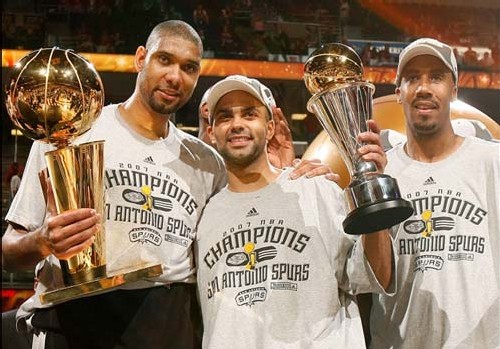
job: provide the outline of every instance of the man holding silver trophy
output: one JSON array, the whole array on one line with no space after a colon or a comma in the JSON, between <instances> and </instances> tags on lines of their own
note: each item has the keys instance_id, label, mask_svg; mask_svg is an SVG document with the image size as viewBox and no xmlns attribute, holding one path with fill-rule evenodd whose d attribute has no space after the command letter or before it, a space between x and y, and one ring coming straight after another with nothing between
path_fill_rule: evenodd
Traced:
<instances>
[{"instance_id":1,"label":"man holding silver trophy","mask_svg":"<svg viewBox=\"0 0 500 349\"><path fill-rule=\"evenodd\" d=\"M434 39L422 38L408 45L400 54L396 82L396 93L404 110L407 139L388 152L388 163L386 172L396 177L406 199L412 202L415 211L411 217L393 230L397 255L397 290L395 296L373 295L370 326L372 348L476 348L491 349L500 347L499 323L500 303L500 145L497 140L487 141L472 136L460 137L453 129L450 117L450 103L457 98L458 82L457 62L451 47Z\"/></svg>"},{"instance_id":2,"label":"man holding silver trophy","mask_svg":"<svg viewBox=\"0 0 500 349\"><path fill-rule=\"evenodd\" d=\"M354 295L363 292L378 292L383 293L394 288L392 275L393 261L392 241L387 229L356 237L345 234L341 224L346 214L346 204L339 185L320 177L290 180L291 168L280 169L272 165L266 149L275 131L273 112L275 101L270 89L257 80L233 74L212 86L207 97L210 125L207 133L225 161L229 184L209 201L199 222L196 241L199 292L204 324L203 348L363 348L364 342L362 326ZM359 149L359 157L365 161L373 161L378 173L383 171L386 161L377 132L364 132L358 136L366 144ZM360 229L357 234L368 232Z\"/></svg>"}]
</instances>

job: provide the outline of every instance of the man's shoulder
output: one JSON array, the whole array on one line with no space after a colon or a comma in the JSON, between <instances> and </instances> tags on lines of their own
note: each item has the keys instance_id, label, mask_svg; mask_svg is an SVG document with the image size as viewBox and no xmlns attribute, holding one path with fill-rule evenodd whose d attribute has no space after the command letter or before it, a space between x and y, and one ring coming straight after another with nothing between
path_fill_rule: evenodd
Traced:
<instances>
[{"instance_id":1,"label":"man's shoulder","mask_svg":"<svg viewBox=\"0 0 500 349\"><path fill-rule=\"evenodd\" d=\"M98 118L97 118L92 126L95 127L109 123L109 122L114 120L113 116L115 115L118 105L116 104L110 104L103 107L101 112Z\"/></svg>"},{"instance_id":2,"label":"man's shoulder","mask_svg":"<svg viewBox=\"0 0 500 349\"><path fill-rule=\"evenodd\" d=\"M213 195L207 202L203 210L203 214L201 216L200 221L210 221L213 217L214 213L221 212L227 213L229 209L234 208L234 205L230 205L230 196L228 196L228 191L226 186Z\"/></svg>"},{"instance_id":3,"label":"man's shoulder","mask_svg":"<svg viewBox=\"0 0 500 349\"><path fill-rule=\"evenodd\" d=\"M462 158L470 159L471 163L478 163L484 161L490 163L500 163L500 142L494 139L488 140L483 139L472 136L466 136L462 145L458 151Z\"/></svg>"},{"instance_id":4,"label":"man's shoulder","mask_svg":"<svg viewBox=\"0 0 500 349\"><path fill-rule=\"evenodd\" d=\"M467 136L468 141L475 146L493 149L500 149L500 141L495 139L485 139L473 136Z\"/></svg>"},{"instance_id":5,"label":"man's shoulder","mask_svg":"<svg viewBox=\"0 0 500 349\"><path fill-rule=\"evenodd\" d=\"M222 159L216 150L212 147L204 142L200 139L188 133L181 130L173 125L172 129L175 133L176 137L181 144L181 145L199 156L204 156L202 155L213 157L217 159L218 161L222 161Z\"/></svg>"}]
</instances>

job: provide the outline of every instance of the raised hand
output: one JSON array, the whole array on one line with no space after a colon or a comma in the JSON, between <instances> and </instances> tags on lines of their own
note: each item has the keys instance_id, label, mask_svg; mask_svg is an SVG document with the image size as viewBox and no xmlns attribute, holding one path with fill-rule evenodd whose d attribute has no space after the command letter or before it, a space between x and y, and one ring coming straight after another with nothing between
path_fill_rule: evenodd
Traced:
<instances>
[{"instance_id":1,"label":"raised hand","mask_svg":"<svg viewBox=\"0 0 500 349\"><path fill-rule=\"evenodd\" d=\"M382 146L381 142L380 133L380 129L377 124L374 120L368 120L367 124L370 131L365 132L358 134L358 140L364 144L358 149L358 153L364 161L369 161L374 162L379 172L383 174L386 164L387 166L387 158Z\"/></svg>"},{"instance_id":2,"label":"raised hand","mask_svg":"<svg viewBox=\"0 0 500 349\"><path fill-rule=\"evenodd\" d=\"M331 168L327 165L322 163L319 159L313 159L309 160L303 159L296 159L293 163L294 170L290 174L290 179L296 179L302 176L305 176L309 178L324 175L328 179L332 181L337 182L340 180L340 176L337 174L332 172Z\"/></svg>"},{"instance_id":3,"label":"raised hand","mask_svg":"<svg viewBox=\"0 0 500 349\"><path fill-rule=\"evenodd\" d=\"M294 161L295 157L292 135L287 121L281 109L276 106L273 110L273 118L275 122L275 133L273 138L268 143L267 148L269 160L274 167L281 168L292 166L292 162Z\"/></svg>"}]
</instances>

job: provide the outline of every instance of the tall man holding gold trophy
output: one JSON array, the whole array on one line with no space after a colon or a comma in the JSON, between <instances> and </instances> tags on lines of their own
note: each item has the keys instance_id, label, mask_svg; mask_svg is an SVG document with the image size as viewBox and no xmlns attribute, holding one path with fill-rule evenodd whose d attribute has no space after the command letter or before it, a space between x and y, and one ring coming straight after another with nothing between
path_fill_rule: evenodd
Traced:
<instances>
[{"instance_id":1,"label":"tall man holding gold trophy","mask_svg":"<svg viewBox=\"0 0 500 349\"><path fill-rule=\"evenodd\" d=\"M102 85L88 62L69 51L55 49L41 50L28 56L8 89L8 110L24 133L36 139L45 138L58 146L35 140L30 153L21 187L6 218L10 224L2 240L3 267L8 270L21 270L36 267L36 294L22 305L17 315L19 330L34 332L34 346L41 348L199 348L201 332L201 320L196 299L195 268L192 257L192 243L196 223L207 199L225 184L223 162L213 149L197 139L177 129L168 118L190 99L199 76L203 44L194 29L182 21L165 21L154 28L145 45L138 48L134 59L138 73L135 91L123 104L105 106L98 117L103 102ZM38 174L47 167L46 157L48 161L53 190L47 190L47 206ZM78 153L68 164L53 154ZM100 204L103 185L106 189L104 205ZM40 84L35 83L37 74L43 77ZM71 199L71 192L78 192L77 199ZM58 209L51 208L54 200Z\"/></svg>"}]
</instances>

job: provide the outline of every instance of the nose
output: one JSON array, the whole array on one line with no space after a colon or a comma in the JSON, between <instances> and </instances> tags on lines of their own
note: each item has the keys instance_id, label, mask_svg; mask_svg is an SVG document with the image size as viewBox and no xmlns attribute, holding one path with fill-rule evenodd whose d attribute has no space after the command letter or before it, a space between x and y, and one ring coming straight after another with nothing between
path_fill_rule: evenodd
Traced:
<instances>
[{"instance_id":1,"label":"nose","mask_svg":"<svg viewBox=\"0 0 500 349\"><path fill-rule=\"evenodd\" d=\"M165 78L171 85L176 86L180 83L181 79L181 69L179 65L177 64L173 64L169 66L168 66L164 76L165 76Z\"/></svg>"},{"instance_id":2,"label":"nose","mask_svg":"<svg viewBox=\"0 0 500 349\"><path fill-rule=\"evenodd\" d=\"M423 76L419 83L416 90L417 95L427 95L431 94L429 78Z\"/></svg>"},{"instance_id":3,"label":"nose","mask_svg":"<svg viewBox=\"0 0 500 349\"><path fill-rule=\"evenodd\" d=\"M242 113L236 112L231 120L231 131L240 131L244 128L243 121L244 119L241 114Z\"/></svg>"}]
</instances>

